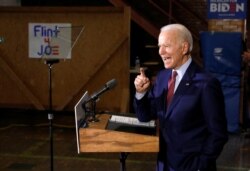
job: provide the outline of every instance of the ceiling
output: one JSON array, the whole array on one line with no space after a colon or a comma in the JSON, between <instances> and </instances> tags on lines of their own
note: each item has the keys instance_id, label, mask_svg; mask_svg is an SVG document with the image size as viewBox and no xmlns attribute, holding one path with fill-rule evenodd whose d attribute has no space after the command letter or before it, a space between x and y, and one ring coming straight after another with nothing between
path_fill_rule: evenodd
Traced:
<instances>
[{"instance_id":1,"label":"ceiling","mask_svg":"<svg viewBox=\"0 0 250 171\"><path fill-rule=\"evenodd\" d=\"M131 6L131 11L132 21L136 24L132 24L131 47L132 63L133 61L133 57L137 56L141 57L142 61L146 63L152 62L150 63L158 62L157 68L161 64L161 60L158 54L157 42L157 38L159 33L160 28L165 25L171 23L180 23L188 27L192 33L194 40L194 46L193 55L195 60L200 64L202 63L201 61L199 47L199 31L207 31L208 25L206 19L206 1L196 0L174 0L170 1L162 0L137 0L135 1L131 0L109 0L109 2L118 7L125 6ZM140 44L140 46L137 45Z\"/></svg>"},{"instance_id":2,"label":"ceiling","mask_svg":"<svg viewBox=\"0 0 250 171\"><path fill-rule=\"evenodd\" d=\"M132 20L131 25L131 65L133 65L133 62L136 56L139 56L142 62L142 63L151 61L155 61L161 63L160 58L158 54L157 42L157 38L159 33L159 29L163 26L170 23L179 23L183 24L189 28L192 33L194 40L194 45L193 56L196 61L201 64L201 61L199 47L199 33L202 31L207 31L208 26L207 19L207 0L70 0L72 1L64 0L22 0L22 5L25 6L113 6L120 7L127 6L131 7L131 16ZM250 23L249 21L247 27L250 28ZM248 19L250 19L249 14L248 12Z\"/></svg>"}]
</instances>

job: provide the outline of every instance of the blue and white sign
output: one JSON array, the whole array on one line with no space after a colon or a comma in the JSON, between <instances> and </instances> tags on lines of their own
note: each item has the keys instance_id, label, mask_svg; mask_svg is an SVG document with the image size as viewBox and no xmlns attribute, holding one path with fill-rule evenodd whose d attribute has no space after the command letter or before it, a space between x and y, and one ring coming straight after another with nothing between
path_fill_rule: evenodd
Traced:
<instances>
[{"instance_id":1,"label":"blue and white sign","mask_svg":"<svg viewBox=\"0 0 250 171\"><path fill-rule=\"evenodd\" d=\"M208 0L208 19L246 19L247 15L247 0Z\"/></svg>"},{"instance_id":2,"label":"blue and white sign","mask_svg":"<svg viewBox=\"0 0 250 171\"><path fill-rule=\"evenodd\" d=\"M62 59L70 59L71 57L71 24L69 23L29 23L29 35L28 39L29 43L29 57L31 58Z\"/></svg>"}]
</instances>

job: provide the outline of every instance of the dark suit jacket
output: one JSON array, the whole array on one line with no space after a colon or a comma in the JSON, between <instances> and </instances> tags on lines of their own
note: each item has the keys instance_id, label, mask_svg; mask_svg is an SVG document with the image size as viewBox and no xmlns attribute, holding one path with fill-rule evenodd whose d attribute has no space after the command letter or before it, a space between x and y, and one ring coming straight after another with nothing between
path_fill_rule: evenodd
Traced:
<instances>
[{"instance_id":1,"label":"dark suit jacket","mask_svg":"<svg viewBox=\"0 0 250 171\"><path fill-rule=\"evenodd\" d=\"M191 63L183 77L174 95L171 103L167 109L166 105L167 83L171 73L171 70L166 69L159 72L155 84L147 94L140 100L135 99L134 103L136 115L140 121L148 121L152 119L159 119L160 135L160 151L158 157L158 162L164 163L162 167L157 169L164 171L170 166L177 171L190 171L203 170L212 171L216 170L216 160L227 141L227 129L224 105L224 98L219 81L201 69L195 62L191 62Z\"/></svg>"}]
</instances>

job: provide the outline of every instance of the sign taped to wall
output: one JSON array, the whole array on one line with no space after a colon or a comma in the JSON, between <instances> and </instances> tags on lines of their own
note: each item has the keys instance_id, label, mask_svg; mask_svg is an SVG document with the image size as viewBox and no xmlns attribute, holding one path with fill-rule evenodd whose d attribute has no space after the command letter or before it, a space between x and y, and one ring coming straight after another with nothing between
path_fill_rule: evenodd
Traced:
<instances>
[{"instance_id":1,"label":"sign taped to wall","mask_svg":"<svg viewBox=\"0 0 250 171\"><path fill-rule=\"evenodd\" d=\"M70 59L71 57L72 42L71 39L71 24L69 23L29 23L28 27L29 31L28 39L29 45L29 57L32 58L36 58L55 59Z\"/></svg>"}]
</instances>

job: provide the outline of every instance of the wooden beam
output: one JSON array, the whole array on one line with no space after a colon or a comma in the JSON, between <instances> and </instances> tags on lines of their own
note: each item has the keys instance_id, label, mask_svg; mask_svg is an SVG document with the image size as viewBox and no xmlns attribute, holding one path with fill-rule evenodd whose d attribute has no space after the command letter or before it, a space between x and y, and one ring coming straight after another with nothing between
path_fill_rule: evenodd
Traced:
<instances>
[{"instance_id":1,"label":"wooden beam","mask_svg":"<svg viewBox=\"0 0 250 171\"><path fill-rule=\"evenodd\" d=\"M124 88L121 93L122 93L121 104L120 108L120 112L125 113L129 111L129 106L130 96L129 89L128 88Z\"/></svg>"},{"instance_id":2,"label":"wooden beam","mask_svg":"<svg viewBox=\"0 0 250 171\"><path fill-rule=\"evenodd\" d=\"M137 23L137 24L143 28L152 36L157 39L158 39L159 31L160 30L151 23L143 17L136 12L135 10L131 9L131 17L133 21ZM126 7L129 5L127 4L121 0L109 0L110 4L111 3L116 7Z\"/></svg>"},{"instance_id":3,"label":"wooden beam","mask_svg":"<svg viewBox=\"0 0 250 171\"><path fill-rule=\"evenodd\" d=\"M110 46L113 47L109 50L108 50L107 54L103 57L98 66L94 69L92 71L89 75L88 79L85 80L85 82L83 82L82 87L75 91L72 96L68 97L65 101L65 103L61 103L63 104L55 109L57 110L61 110L65 108L78 94L82 92L82 90L91 79L92 78L100 71L105 64L112 56L123 43L127 40L128 40L128 36L124 34L115 42L115 43Z\"/></svg>"},{"instance_id":4,"label":"wooden beam","mask_svg":"<svg viewBox=\"0 0 250 171\"><path fill-rule=\"evenodd\" d=\"M44 110L45 109L41 102L36 97L27 87L17 75L8 65L1 57L0 59L0 67L6 74L15 84L21 92L36 108L36 109L40 110Z\"/></svg>"}]
</instances>

